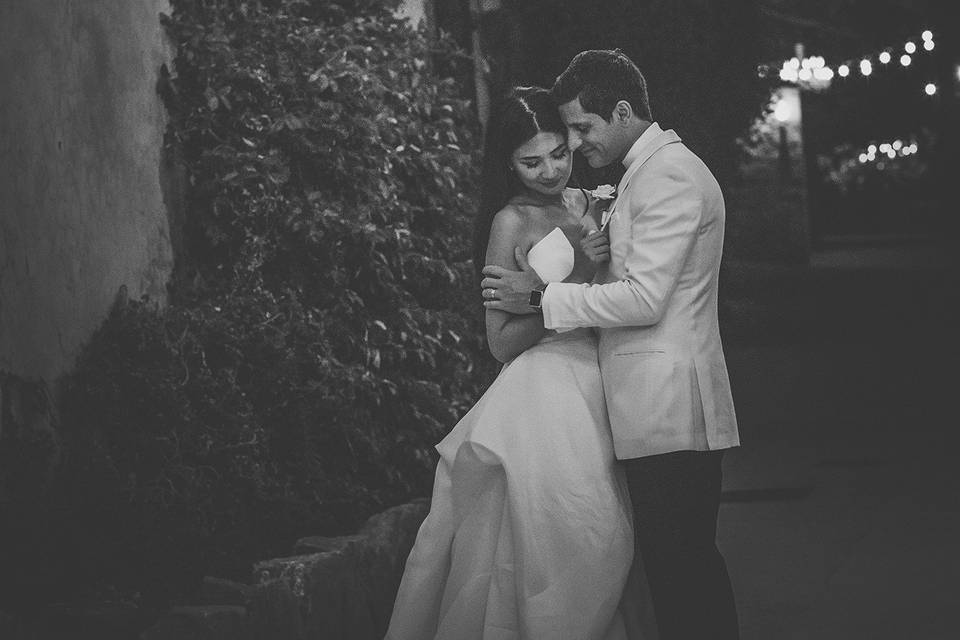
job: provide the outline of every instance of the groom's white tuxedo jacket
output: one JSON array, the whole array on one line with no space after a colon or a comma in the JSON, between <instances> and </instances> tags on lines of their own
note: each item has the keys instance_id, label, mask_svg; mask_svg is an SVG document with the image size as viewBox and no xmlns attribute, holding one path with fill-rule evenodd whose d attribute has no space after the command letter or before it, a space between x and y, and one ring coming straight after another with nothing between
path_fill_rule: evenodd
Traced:
<instances>
[{"instance_id":1,"label":"groom's white tuxedo jacket","mask_svg":"<svg viewBox=\"0 0 960 640\"><path fill-rule=\"evenodd\" d=\"M609 221L611 256L608 270L593 284L550 283L544 294L542 306L546 328L600 327L599 359L617 458L626 459L683 450L714 450L739 445L737 424L719 331L717 312L718 277L724 232L725 207L718 183L704 163L681 142L678 135L653 123L634 144L623 161L627 169L620 183Z\"/></svg>"}]
</instances>

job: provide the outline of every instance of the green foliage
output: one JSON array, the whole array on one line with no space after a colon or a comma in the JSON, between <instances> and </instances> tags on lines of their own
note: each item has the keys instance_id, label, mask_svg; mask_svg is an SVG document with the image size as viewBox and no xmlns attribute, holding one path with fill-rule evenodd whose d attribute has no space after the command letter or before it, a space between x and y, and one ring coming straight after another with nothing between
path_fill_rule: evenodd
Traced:
<instances>
[{"instance_id":1,"label":"green foliage","mask_svg":"<svg viewBox=\"0 0 960 640\"><path fill-rule=\"evenodd\" d=\"M189 186L182 252L169 306L160 310L148 301L120 303L81 360L65 392L74 474L93 488L73 501L97 503L118 548L141 560L128 566L132 581L183 579L183 570L241 574L255 558L286 551L299 534L346 532L379 508L429 491L435 460L431 448L473 402L492 367L482 339L482 315L473 280L469 242L475 190L476 122L456 80L458 59L449 41L431 42L377 2L238 1L178 0L164 23L177 47L174 69L160 86L171 117L167 145L184 166Z\"/></svg>"}]
</instances>

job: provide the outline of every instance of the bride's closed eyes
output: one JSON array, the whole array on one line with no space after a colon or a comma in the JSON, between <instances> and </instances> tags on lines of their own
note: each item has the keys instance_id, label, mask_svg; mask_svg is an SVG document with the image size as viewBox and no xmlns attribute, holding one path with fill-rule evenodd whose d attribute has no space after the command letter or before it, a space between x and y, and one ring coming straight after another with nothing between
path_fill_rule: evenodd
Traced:
<instances>
[{"instance_id":1,"label":"bride's closed eyes","mask_svg":"<svg viewBox=\"0 0 960 640\"><path fill-rule=\"evenodd\" d=\"M559 147L551 153L551 157L555 160L564 160L569 156L570 151L566 144ZM525 157L520 159L520 162L529 169L533 169L537 167L541 161L539 157Z\"/></svg>"}]
</instances>

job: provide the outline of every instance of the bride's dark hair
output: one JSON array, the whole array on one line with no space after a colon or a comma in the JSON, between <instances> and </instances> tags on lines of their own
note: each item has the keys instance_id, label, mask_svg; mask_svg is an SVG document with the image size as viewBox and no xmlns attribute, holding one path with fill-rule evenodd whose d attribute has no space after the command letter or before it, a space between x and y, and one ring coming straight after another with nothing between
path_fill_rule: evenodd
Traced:
<instances>
[{"instance_id":1,"label":"bride's dark hair","mask_svg":"<svg viewBox=\"0 0 960 640\"><path fill-rule=\"evenodd\" d=\"M514 87L495 106L487 127L482 168L480 204L475 226L473 260L478 279L483 267L493 218L523 186L511 168L511 156L517 148L541 132L551 132L566 137L566 129L561 119L555 102L549 90L539 87Z\"/></svg>"}]
</instances>

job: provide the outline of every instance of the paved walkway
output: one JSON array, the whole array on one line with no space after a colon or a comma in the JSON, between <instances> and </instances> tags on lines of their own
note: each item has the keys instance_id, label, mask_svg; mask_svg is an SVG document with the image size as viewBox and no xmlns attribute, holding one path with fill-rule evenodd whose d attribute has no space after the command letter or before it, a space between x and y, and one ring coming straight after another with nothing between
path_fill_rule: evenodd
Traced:
<instances>
[{"instance_id":1,"label":"paved walkway","mask_svg":"<svg viewBox=\"0 0 960 640\"><path fill-rule=\"evenodd\" d=\"M810 329L760 346L726 345L744 444L725 459L725 501L721 509L720 544L725 553L737 595L743 640L813 639L824 640L960 638L960 466L957 462L960 425L951 403L960 393L956 356L958 352L947 298L958 282L944 271L942 256L875 249L836 249L813 258L806 291L783 295L786 302L817 306L798 325Z\"/></svg>"}]
</instances>

